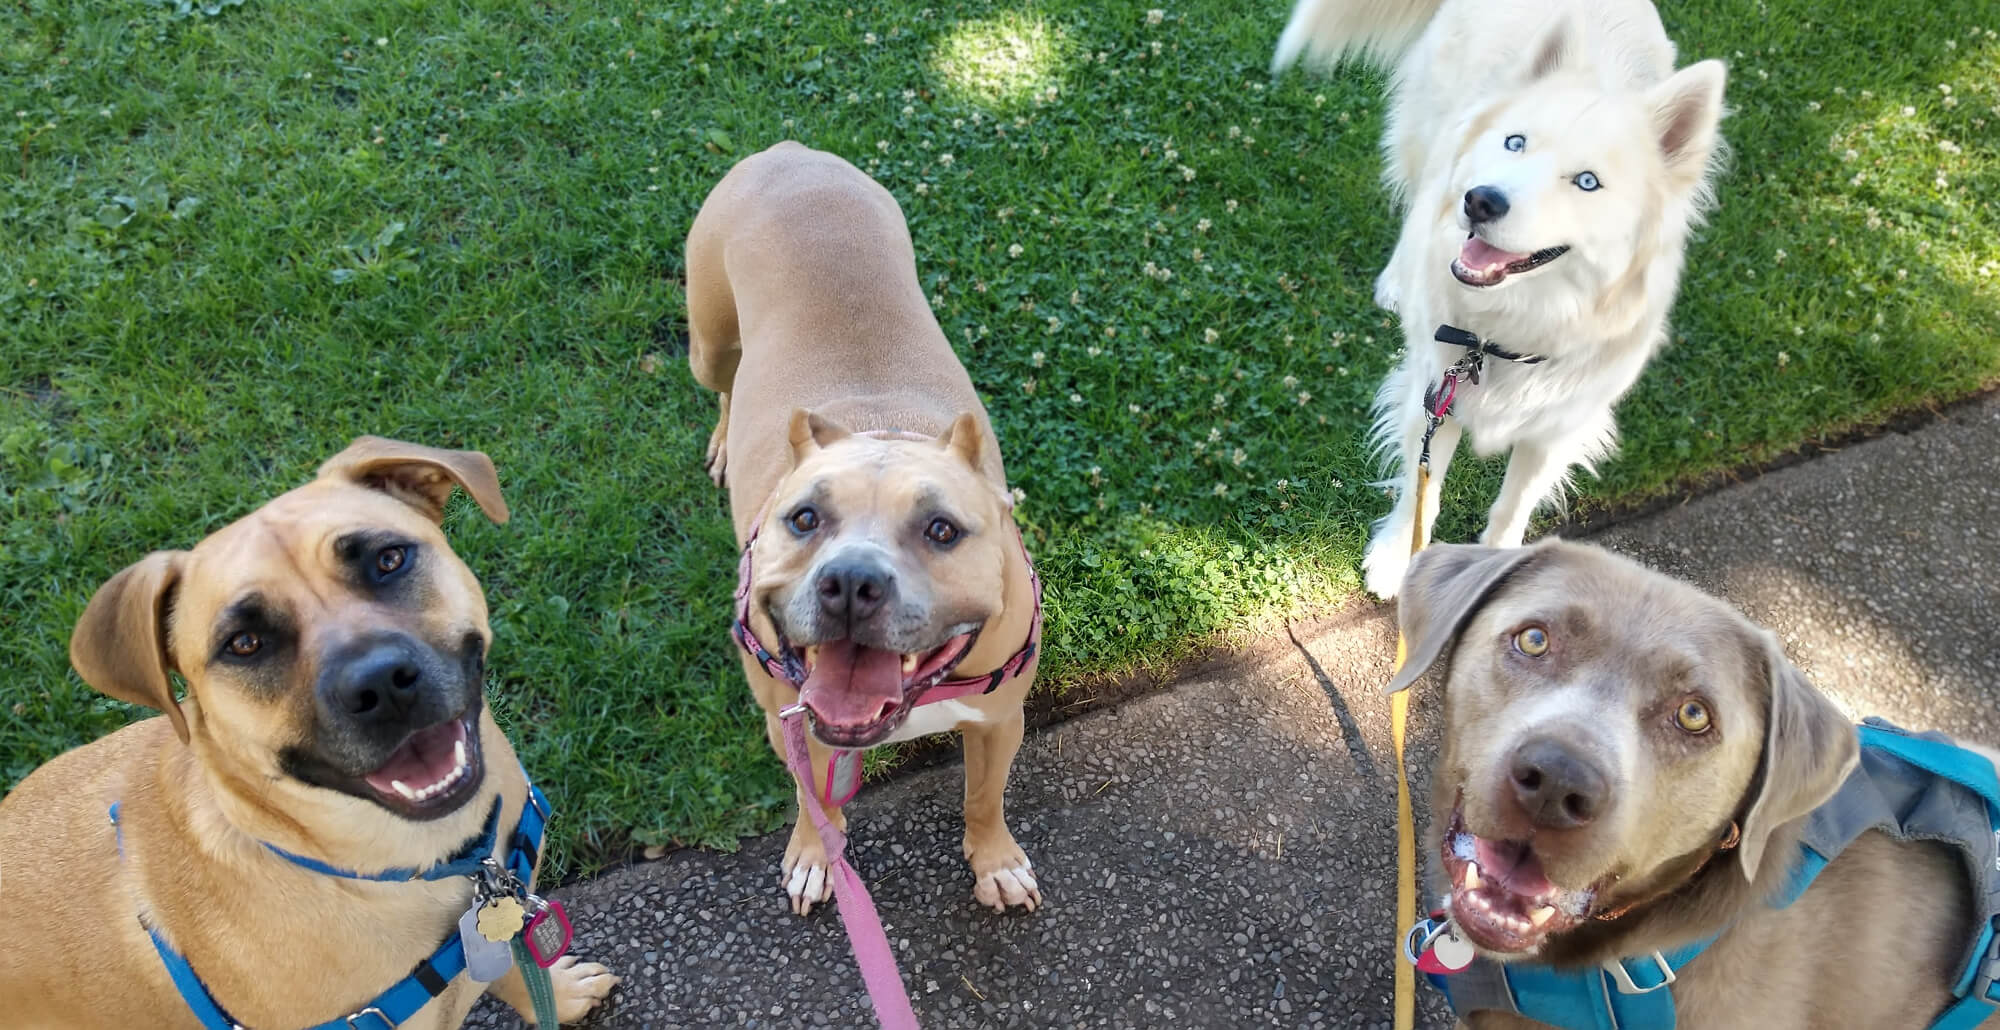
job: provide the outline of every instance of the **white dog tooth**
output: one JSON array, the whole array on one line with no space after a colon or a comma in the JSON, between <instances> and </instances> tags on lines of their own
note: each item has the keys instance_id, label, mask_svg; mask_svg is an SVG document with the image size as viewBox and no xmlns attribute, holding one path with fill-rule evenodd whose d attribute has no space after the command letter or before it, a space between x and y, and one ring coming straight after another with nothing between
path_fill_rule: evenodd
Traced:
<instances>
[{"instance_id":1,"label":"white dog tooth","mask_svg":"<svg viewBox=\"0 0 2000 1030\"><path fill-rule=\"evenodd\" d=\"M453 772L454 776L464 770L468 763L466 744L465 740L461 739L455 743L455 764Z\"/></svg>"},{"instance_id":2,"label":"white dog tooth","mask_svg":"<svg viewBox=\"0 0 2000 1030\"><path fill-rule=\"evenodd\" d=\"M395 790L407 800L418 800L418 793L406 784L399 780L392 780L392 788Z\"/></svg>"},{"instance_id":3,"label":"white dog tooth","mask_svg":"<svg viewBox=\"0 0 2000 1030\"><path fill-rule=\"evenodd\" d=\"M818 655L820 648L815 644L804 649L804 658L808 671L816 664Z\"/></svg>"},{"instance_id":4,"label":"white dog tooth","mask_svg":"<svg viewBox=\"0 0 2000 1030\"><path fill-rule=\"evenodd\" d=\"M1529 920L1537 929L1543 926L1555 915L1555 908L1548 906L1539 906L1528 913Z\"/></svg>"},{"instance_id":5,"label":"white dog tooth","mask_svg":"<svg viewBox=\"0 0 2000 1030\"><path fill-rule=\"evenodd\" d=\"M918 663L918 655L911 653L906 653L902 655L902 672L906 675L914 671Z\"/></svg>"},{"instance_id":6,"label":"white dog tooth","mask_svg":"<svg viewBox=\"0 0 2000 1030\"><path fill-rule=\"evenodd\" d=\"M1478 866L1476 862L1467 862L1463 878L1463 888L1468 891L1477 891L1484 884L1480 875Z\"/></svg>"}]
</instances>

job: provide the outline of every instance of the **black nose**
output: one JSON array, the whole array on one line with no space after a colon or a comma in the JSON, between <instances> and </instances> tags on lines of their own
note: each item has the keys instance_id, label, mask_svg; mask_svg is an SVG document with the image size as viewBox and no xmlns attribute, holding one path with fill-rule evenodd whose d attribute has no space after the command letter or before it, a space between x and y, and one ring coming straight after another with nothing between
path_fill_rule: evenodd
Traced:
<instances>
[{"instance_id":1,"label":"black nose","mask_svg":"<svg viewBox=\"0 0 2000 1030\"><path fill-rule=\"evenodd\" d=\"M402 722L418 702L423 681L422 668L414 648L406 641L388 639L365 642L333 660L321 685L322 694L334 712L365 724Z\"/></svg>"},{"instance_id":2,"label":"black nose","mask_svg":"<svg viewBox=\"0 0 2000 1030\"><path fill-rule=\"evenodd\" d=\"M1569 829L1586 825L1601 815L1610 799L1608 780L1595 764L1565 744L1552 738L1538 738L1523 745L1515 752L1510 770L1513 792L1523 811L1535 826L1546 829Z\"/></svg>"},{"instance_id":3,"label":"black nose","mask_svg":"<svg viewBox=\"0 0 2000 1030\"><path fill-rule=\"evenodd\" d=\"M1464 211L1471 224L1476 225L1500 218L1508 212L1509 206L1506 196L1496 188L1489 186L1478 186L1467 191L1464 196Z\"/></svg>"},{"instance_id":4,"label":"black nose","mask_svg":"<svg viewBox=\"0 0 2000 1030\"><path fill-rule=\"evenodd\" d=\"M838 559L823 567L817 579L816 588L821 608L824 613L837 619L850 620L864 620L877 613L894 593L895 585L893 574L879 565L864 560Z\"/></svg>"}]
</instances>

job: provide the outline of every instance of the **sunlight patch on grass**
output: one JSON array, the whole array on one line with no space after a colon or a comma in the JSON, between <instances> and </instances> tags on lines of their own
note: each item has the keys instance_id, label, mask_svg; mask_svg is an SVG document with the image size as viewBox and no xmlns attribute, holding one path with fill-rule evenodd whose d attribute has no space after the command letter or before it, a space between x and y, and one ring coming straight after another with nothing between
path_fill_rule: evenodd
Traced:
<instances>
[{"instance_id":1,"label":"sunlight patch on grass","mask_svg":"<svg viewBox=\"0 0 2000 1030\"><path fill-rule=\"evenodd\" d=\"M1059 93L1063 44L1067 41L1060 26L1034 15L1011 12L991 18L964 22L943 39L938 48L932 66L948 88L968 101L999 109Z\"/></svg>"}]
</instances>

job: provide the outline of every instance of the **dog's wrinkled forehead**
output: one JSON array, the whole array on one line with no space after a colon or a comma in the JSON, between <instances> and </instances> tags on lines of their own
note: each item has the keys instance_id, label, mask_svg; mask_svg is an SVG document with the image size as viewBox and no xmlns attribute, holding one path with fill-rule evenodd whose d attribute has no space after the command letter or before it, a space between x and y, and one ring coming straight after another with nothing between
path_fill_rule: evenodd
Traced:
<instances>
[{"instance_id":1,"label":"dog's wrinkled forehead","mask_svg":"<svg viewBox=\"0 0 2000 1030\"><path fill-rule=\"evenodd\" d=\"M976 532L999 518L996 492L975 470L931 440L880 439L855 435L839 440L805 457L784 479L772 515L783 523L809 507L835 536L842 530L865 526L876 532L895 532L909 523L919 532L931 518L948 518L967 531Z\"/></svg>"}]
</instances>

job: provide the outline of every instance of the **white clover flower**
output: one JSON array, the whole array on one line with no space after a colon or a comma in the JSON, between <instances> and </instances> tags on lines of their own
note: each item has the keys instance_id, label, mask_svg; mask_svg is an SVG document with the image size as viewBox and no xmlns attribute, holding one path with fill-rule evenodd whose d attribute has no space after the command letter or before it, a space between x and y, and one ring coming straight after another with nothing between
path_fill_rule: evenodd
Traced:
<instances>
[{"instance_id":1,"label":"white clover flower","mask_svg":"<svg viewBox=\"0 0 2000 1030\"><path fill-rule=\"evenodd\" d=\"M1777 363L1780 368L1785 368L1788 364L1790 359L1788 353L1780 350L1777 354Z\"/></svg>"},{"instance_id":2,"label":"white clover flower","mask_svg":"<svg viewBox=\"0 0 2000 1030\"><path fill-rule=\"evenodd\" d=\"M1185 165L1180 165L1179 171L1184 181L1191 181L1195 179L1196 175L1195 170L1190 167Z\"/></svg>"},{"instance_id":3,"label":"white clover flower","mask_svg":"<svg viewBox=\"0 0 2000 1030\"><path fill-rule=\"evenodd\" d=\"M915 110L913 106L909 105L905 105L900 112L906 117L914 114Z\"/></svg>"},{"instance_id":4,"label":"white clover flower","mask_svg":"<svg viewBox=\"0 0 2000 1030\"><path fill-rule=\"evenodd\" d=\"M1138 415L1142 413L1141 407L1135 403L1130 403L1128 406L1128 412L1133 415Z\"/></svg>"},{"instance_id":5,"label":"white clover flower","mask_svg":"<svg viewBox=\"0 0 2000 1030\"><path fill-rule=\"evenodd\" d=\"M1289 487L1289 482L1286 478L1281 478L1276 481L1275 486L1278 491L1286 491Z\"/></svg>"},{"instance_id":6,"label":"white clover flower","mask_svg":"<svg viewBox=\"0 0 2000 1030\"><path fill-rule=\"evenodd\" d=\"M878 140L876 144L878 151L886 153L890 149L890 145L889 141L883 140Z\"/></svg>"},{"instance_id":7,"label":"white clover flower","mask_svg":"<svg viewBox=\"0 0 2000 1030\"><path fill-rule=\"evenodd\" d=\"M373 44L378 47L386 47L390 41L386 37L376 37Z\"/></svg>"},{"instance_id":8,"label":"white clover flower","mask_svg":"<svg viewBox=\"0 0 2000 1030\"><path fill-rule=\"evenodd\" d=\"M1227 397L1222 393L1219 392L1212 395L1212 407L1220 409L1226 405Z\"/></svg>"},{"instance_id":9,"label":"white clover flower","mask_svg":"<svg viewBox=\"0 0 2000 1030\"><path fill-rule=\"evenodd\" d=\"M1196 229L1198 233L1205 233L1209 231L1212 226L1211 220L1203 218L1196 223Z\"/></svg>"},{"instance_id":10,"label":"white clover flower","mask_svg":"<svg viewBox=\"0 0 2000 1030\"><path fill-rule=\"evenodd\" d=\"M1323 106L1326 101L1326 98L1324 94L1316 94L1313 100L1314 106L1317 108Z\"/></svg>"},{"instance_id":11,"label":"white clover flower","mask_svg":"<svg viewBox=\"0 0 2000 1030\"><path fill-rule=\"evenodd\" d=\"M1213 489L1213 494L1218 497L1223 497L1227 495L1229 489L1227 484L1223 483L1216 483Z\"/></svg>"},{"instance_id":12,"label":"white clover flower","mask_svg":"<svg viewBox=\"0 0 2000 1030\"><path fill-rule=\"evenodd\" d=\"M1069 395L1069 399L1072 404L1080 404L1083 402L1083 398L1079 393L1073 392Z\"/></svg>"},{"instance_id":13,"label":"white clover flower","mask_svg":"<svg viewBox=\"0 0 2000 1030\"><path fill-rule=\"evenodd\" d=\"M865 45L875 45L879 42L876 34L872 32L864 33L863 41Z\"/></svg>"},{"instance_id":14,"label":"white clover flower","mask_svg":"<svg viewBox=\"0 0 2000 1030\"><path fill-rule=\"evenodd\" d=\"M1043 367L1045 360L1045 353L1039 350L1035 350L1030 356L1031 366L1038 368Z\"/></svg>"},{"instance_id":15,"label":"white clover flower","mask_svg":"<svg viewBox=\"0 0 2000 1030\"><path fill-rule=\"evenodd\" d=\"M928 184L923 182L918 182L915 187L915 192L920 195L924 195L928 193L930 188Z\"/></svg>"},{"instance_id":16,"label":"white clover flower","mask_svg":"<svg viewBox=\"0 0 2000 1030\"><path fill-rule=\"evenodd\" d=\"M1156 26L1162 23L1166 14L1163 9L1154 8L1147 11L1145 17L1145 23L1150 26Z\"/></svg>"},{"instance_id":17,"label":"white clover flower","mask_svg":"<svg viewBox=\"0 0 2000 1030\"><path fill-rule=\"evenodd\" d=\"M1239 467L1244 464L1247 459L1247 454L1245 450L1239 447L1232 452L1231 458L1232 464Z\"/></svg>"},{"instance_id":18,"label":"white clover flower","mask_svg":"<svg viewBox=\"0 0 2000 1030\"><path fill-rule=\"evenodd\" d=\"M1775 259L1776 263L1783 263L1787 256L1787 254L1785 250L1781 248L1775 251Z\"/></svg>"},{"instance_id":19,"label":"white clover flower","mask_svg":"<svg viewBox=\"0 0 2000 1030\"><path fill-rule=\"evenodd\" d=\"M1298 384L1298 380L1296 376L1287 374L1282 380L1282 385L1288 390L1295 388Z\"/></svg>"},{"instance_id":20,"label":"white clover flower","mask_svg":"<svg viewBox=\"0 0 2000 1030\"><path fill-rule=\"evenodd\" d=\"M1205 342L1212 344L1219 340L1219 334L1217 330L1213 328L1208 328L1204 330L1203 337Z\"/></svg>"},{"instance_id":21,"label":"white clover flower","mask_svg":"<svg viewBox=\"0 0 2000 1030\"><path fill-rule=\"evenodd\" d=\"M938 162L941 166L950 167L955 163L955 158L953 154L947 152L939 155Z\"/></svg>"},{"instance_id":22,"label":"white clover flower","mask_svg":"<svg viewBox=\"0 0 2000 1030\"><path fill-rule=\"evenodd\" d=\"M1238 201L1234 199L1229 199L1225 201L1225 210L1229 213L1234 213L1238 207Z\"/></svg>"},{"instance_id":23,"label":"white clover flower","mask_svg":"<svg viewBox=\"0 0 2000 1030\"><path fill-rule=\"evenodd\" d=\"M1221 431L1219 427L1212 427L1207 438L1208 442L1219 442L1221 435Z\"/></svg>"},{"instance_id":24,"label":"white clover flower","mask_svg":"<svg viewBox=\"0 0 2000 1030\"><path fill-rule=\"evenodd\" d=\"M1024 248L1020 243L1015 243L1010 245L1007 252L1010 257L1018 258L1024 252Z\"/></svg>"},{"instance_id":25,"label":"white clover flower","mask_svg":"<svg viewBox=\"0 0 2000 1030\"><path fill-rule=\"evenodd\" d=\"M1296 396L1297 405L1303 406L1309 403L1311 399L1311 393L1304 391L1300 391Z\"/></svg>"}]
</instances>

